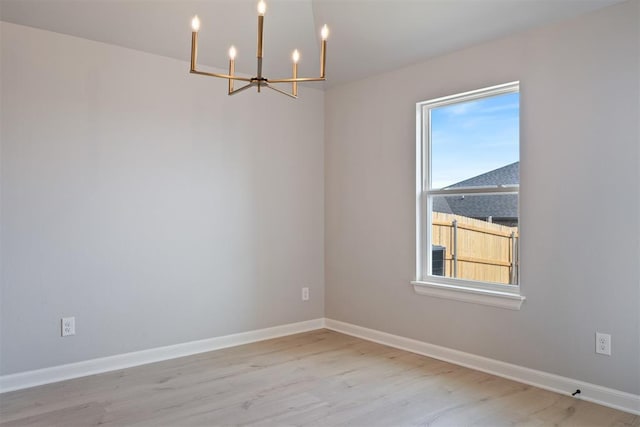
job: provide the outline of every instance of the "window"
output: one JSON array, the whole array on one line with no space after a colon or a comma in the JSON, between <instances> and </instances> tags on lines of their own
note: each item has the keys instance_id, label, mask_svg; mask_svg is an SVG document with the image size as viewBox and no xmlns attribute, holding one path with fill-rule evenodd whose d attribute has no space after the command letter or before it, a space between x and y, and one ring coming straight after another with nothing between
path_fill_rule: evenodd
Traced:
<instances>
[{"instance_id":1,"label":"window","mask_svg":"<svg viewBox=\"0 0 640 427\"><path fill-rule=\"evenodd\" d=\"M519 83L517 82L417 103L417 262L416 281L412 282L417 293L515 309L519 309L524 299L520 294L519 273L519 258L520 228L518 208L519 192Z\"/></svg>"}]
</instances>

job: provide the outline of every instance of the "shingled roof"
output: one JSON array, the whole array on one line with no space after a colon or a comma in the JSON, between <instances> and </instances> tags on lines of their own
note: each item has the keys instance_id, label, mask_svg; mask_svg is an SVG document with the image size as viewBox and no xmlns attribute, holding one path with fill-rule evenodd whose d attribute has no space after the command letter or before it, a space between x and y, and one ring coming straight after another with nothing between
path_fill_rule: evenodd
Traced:
<instances>
[{"instance_id":1,"label":"shingled roof","mask_svg":"<svg viewBox=\"0 0 640 427\"><path fill-rule=\"evenodd\" d=\"M490 217L498 221L517 221L518 215L518 196L513 194L500 194L496 195L459 195L434 198L433 210L437 212L450 213L472 218L483 219ZM454 184L445 188L475 187L494 185L508 185L519 184L519 161Z\"/></svg>"},{"instance_id":2,"label":"shingled roof","mask_svg":"<svg viewBox=\"0 0 640 427\"><path fill-rule=\"evenodd\" d=\"M506 185L519 184L519 162L515 162L513 163L502 167L468 179L454 184L445 188L469 187L473 187L495 185Z\"/></svg>"}]
</instances>

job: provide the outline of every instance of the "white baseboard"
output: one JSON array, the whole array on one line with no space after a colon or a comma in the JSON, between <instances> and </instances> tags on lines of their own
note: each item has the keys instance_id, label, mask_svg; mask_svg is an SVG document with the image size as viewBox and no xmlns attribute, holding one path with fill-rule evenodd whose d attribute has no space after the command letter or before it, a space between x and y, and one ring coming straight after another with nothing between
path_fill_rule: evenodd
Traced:
<instances>
[{"instance_id":1,"label":"white baseboard","mask_svg":"<svg viewBox=\"0 0 640 427\"><path fill-rule=\"evenodd\" d=\"M640 415L640 396L557 375L531 369L391 334L331 319L320 318L301 322L207 339L74 363L8 375L0 376L0 393L101 373L167 360L239 345L325 328L353 336L481 371L565 395L569 395L578 388L582 392L577 398L635 414Z\"/></svg>"},{"instance_id":2,"label":"white baseboard","mask_svg":"<svg viewBox=\"0 0 640 427\"><path fill-rule=\"evenodd\" d=\"M215 350L279 337L324 328L324 318L306 321L212 338L134 352L94 359L68 364L13 374L0 376L0 393L91 375L182 357Z\"/></svg>"},{"instance_id":3,"label":"white baseboard","mask_svg":"<svg viewBox=\"0 0 640 427\"><path fill-rule=\"evenodd\" d=\"M640 415L640 395L628 393L565 377L519 366L480 356L403 337L343 322L325 318L325 328L356 337L459 365L565 395L569 395L577 389L582 391L576 398L635 414Z\"/></svg>"}]
</instances>

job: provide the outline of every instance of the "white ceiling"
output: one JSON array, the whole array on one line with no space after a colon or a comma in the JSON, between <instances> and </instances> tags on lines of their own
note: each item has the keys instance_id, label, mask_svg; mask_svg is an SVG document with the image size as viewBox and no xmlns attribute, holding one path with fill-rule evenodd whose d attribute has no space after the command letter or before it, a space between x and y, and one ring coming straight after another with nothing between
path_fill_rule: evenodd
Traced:
<instances>
[{"instance_id":1,"label":"white ceiling","mask_svg":"<svg viewBox=\"0 0 640 427\"><path fill-rule=\"evenodd\" d=\"M325 22L331 30L328 44L327 69L328 85L332 86L418 62L430 57L527 29L551 23L622 1L618 0L266 0L264 63L264 73L267 78L287 77L291 74L290 54L297 47L301 52L300 74L317 75L319 66L319 29ZM197 13L202 22L199 38L199 63L226 69L228 47L233 43L239 51L235 70L240 73L255 74L256 25L256 0L0 0L0 20L118 45L188 61L190 53L190 19Z\"/></svg>"}]
</instances>

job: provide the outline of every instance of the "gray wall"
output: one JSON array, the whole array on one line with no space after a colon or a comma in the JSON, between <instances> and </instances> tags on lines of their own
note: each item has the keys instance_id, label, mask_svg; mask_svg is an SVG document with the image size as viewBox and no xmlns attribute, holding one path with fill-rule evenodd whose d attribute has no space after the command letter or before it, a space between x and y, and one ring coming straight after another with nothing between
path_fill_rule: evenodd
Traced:
<instances>
[{"instance_id":1,"label":"gray wall","mask_svg":"<svg viewBox=\"0 0 640 427\"><path fill-rule=\"evenodd\" d=\"M327 317L629 392L640 393L640 260L639 45L639 1L632 0L567 22L469 48L410 67L335 88L326 93L325 106L326 313ZM527 298L520 312L416 295L410 285L415 269L415 102L508 82L521 81L521 151L522 289ZM594 353L594 332L612 333L613 355L608 357Z\"/></svg>"},{"instance_id":2,"label":"gray wall","mask_svg":"<svg viewBox=\"0 0 640 427\"><path fill-rule=\"evenodd\" d=\"M323 92L303 87L298 101L274 93L226 95L226 81L189 75L186 62L2 22L1 211L1 374L11 373L322 317L324 312L323 125ZM62 316L76 316L77 336L61 339L59 321ZM301 302L301 286L311 287L311 301Z\"/></svg>"}]
</instances>

